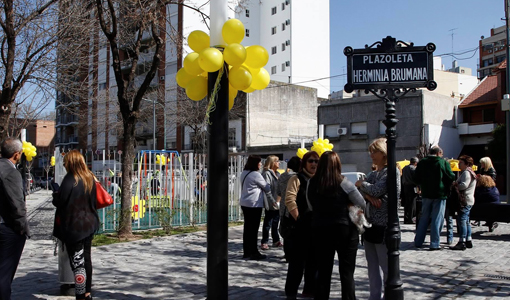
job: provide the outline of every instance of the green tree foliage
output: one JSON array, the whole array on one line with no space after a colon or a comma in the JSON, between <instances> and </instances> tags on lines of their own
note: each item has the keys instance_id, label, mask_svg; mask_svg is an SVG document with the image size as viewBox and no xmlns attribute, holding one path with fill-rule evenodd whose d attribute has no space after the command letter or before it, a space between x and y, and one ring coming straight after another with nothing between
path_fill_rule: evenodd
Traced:
<instances>
[{"instance_id":1,"label":"green tree foliage","mask_svg":"<svg viewBox=\"0 0 510 300\"><path fill-rule=\"evenodd\" d=\"M506 126L503 124L499 124L492 132L493 138L489 141L488 146L489 155L493 161L502 161L506 160Z\"/></svg>"}]
</instances>

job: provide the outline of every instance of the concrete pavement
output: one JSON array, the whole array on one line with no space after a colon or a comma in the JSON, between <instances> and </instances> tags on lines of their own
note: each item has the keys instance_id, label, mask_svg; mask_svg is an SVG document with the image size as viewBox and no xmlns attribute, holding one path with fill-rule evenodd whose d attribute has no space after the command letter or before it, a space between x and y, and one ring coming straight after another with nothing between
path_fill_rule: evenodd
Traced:
<instances>
[{"instance_id":1,"label":"concrete pavement","mask_svg":"<svg viewBox=\"0 0 510 300\"><path fill-rule=\"evenodd\" d=\"M206 299L206 232L142 240L93 248L92 255L94 269L93 286L93 299ZM414 237L414 225L402 225L402 239L400 261L405 299L501 299L510 298L510 256L508 252L510 244L510 224L501 224L493 233L487 232L487 227L473 227L473 240L474 248L463 251L444 250L431 252L414 248L412 241ZM59 296L57 257L53 256L55 244L50 239L54 211L48 192L41 191L34 194L27 202L34 238L28 240L13 284L13 299L74 299L74 297ZM281 248L266 251L269 258L263 261L249 261L242 259L242 226L229 228L229 299L285 299L283 291L287 267ZM368 299L368 279L363 247L359 247L355 276L357 299ZM330 299L340 299L341 295L338 268L334 268Z\"/></svg>"}]
</instances>

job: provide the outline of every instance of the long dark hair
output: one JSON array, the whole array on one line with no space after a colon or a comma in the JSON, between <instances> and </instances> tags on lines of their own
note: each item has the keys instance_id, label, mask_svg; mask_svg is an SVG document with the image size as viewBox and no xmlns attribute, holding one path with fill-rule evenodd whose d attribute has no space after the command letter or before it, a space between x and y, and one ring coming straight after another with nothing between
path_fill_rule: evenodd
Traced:
<instances>
[{"instance_id":1,"label":"long dark hair","mask_svg":"<svg viewBox=\"0 0 510 300\"><path fill-rule=\"evenodd\" d=\"M323 153L319 160L319 163L314 177L318 182L318 192L321 194L331 193L336 194L343 179L343 177L341 174L341 162L339 157L334 151L328 151Z\"/></svg>"},{"instance_id":2,"label":"long dark hair","mask_svg":"<svg viewBox=\"0 0 510 300\"><path fill-rule=\"evenodd\" d=\"M248 158L244 168L244 170L253 171L257 171L259 170L259 166L258 165L261 161L261 157L257 155L250 155Z\"/></svg>"}]
</instances>

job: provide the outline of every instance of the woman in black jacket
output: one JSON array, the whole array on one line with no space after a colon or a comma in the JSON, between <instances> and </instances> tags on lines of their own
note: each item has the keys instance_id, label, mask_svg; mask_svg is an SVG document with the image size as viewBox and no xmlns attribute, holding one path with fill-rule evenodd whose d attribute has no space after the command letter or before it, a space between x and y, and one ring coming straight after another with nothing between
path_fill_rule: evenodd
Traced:
<instances>
[{"instance_id":1,"label":"woman in black jacket","mask_svg":"<svg viewBox=\"0 0 510 300\"><path fill-rule=\"evenodd\" d=\"M92 299L91 292L92 273L91 252L91 243L94 233L99 229L99 219L96 208L96 189L93 175L86 166L83 156L76 150L71 150L64 158L64 163L67 173L63 180L58 192L53 194L53 205L57 208L55 218L53 235L59 239L64 243L69 256L70 262L75 278L75 285L76 299Z\"/></svg>"},{"instance_id":2,"label":"woman in black jacket","mask_svg":"<svg viewBox=\"0 0 510 300\"><path fill-rule=\"evenodd\" d=\"M362 196L351 182L341 175L341 161L335 152L329 151L322 154L315 176L310 179L307 194L313 211L312 216L312 229L316 240L315 245L321 245L316 247L315 253L317 258L318 268L318 285L315 299L329 299L331 279L334 262L335 252L338 252L339 268L343 300L355 299L355 290L354 275L359 238L357 227L350 221L348 205L353 204L365 209L366 204Z\"/></svg>"}]
</instances>

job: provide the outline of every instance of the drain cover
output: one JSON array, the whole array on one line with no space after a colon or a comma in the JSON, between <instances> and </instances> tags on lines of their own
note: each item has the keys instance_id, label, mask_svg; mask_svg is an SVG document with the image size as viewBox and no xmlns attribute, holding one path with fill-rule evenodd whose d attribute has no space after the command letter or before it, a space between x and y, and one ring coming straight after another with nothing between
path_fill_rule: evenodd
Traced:
<instances>
[{"instance_id":1,"label":"drain cover","mask_svg":"<svg viewBox=\"0 0 510 300\"><path fill-rule=\"evenodd\" d=\"M491 278L498 279L510 280L510 276L496 275L488 274L484 274L484 278L485 277Z\"/></svg>"}]
</instances>

